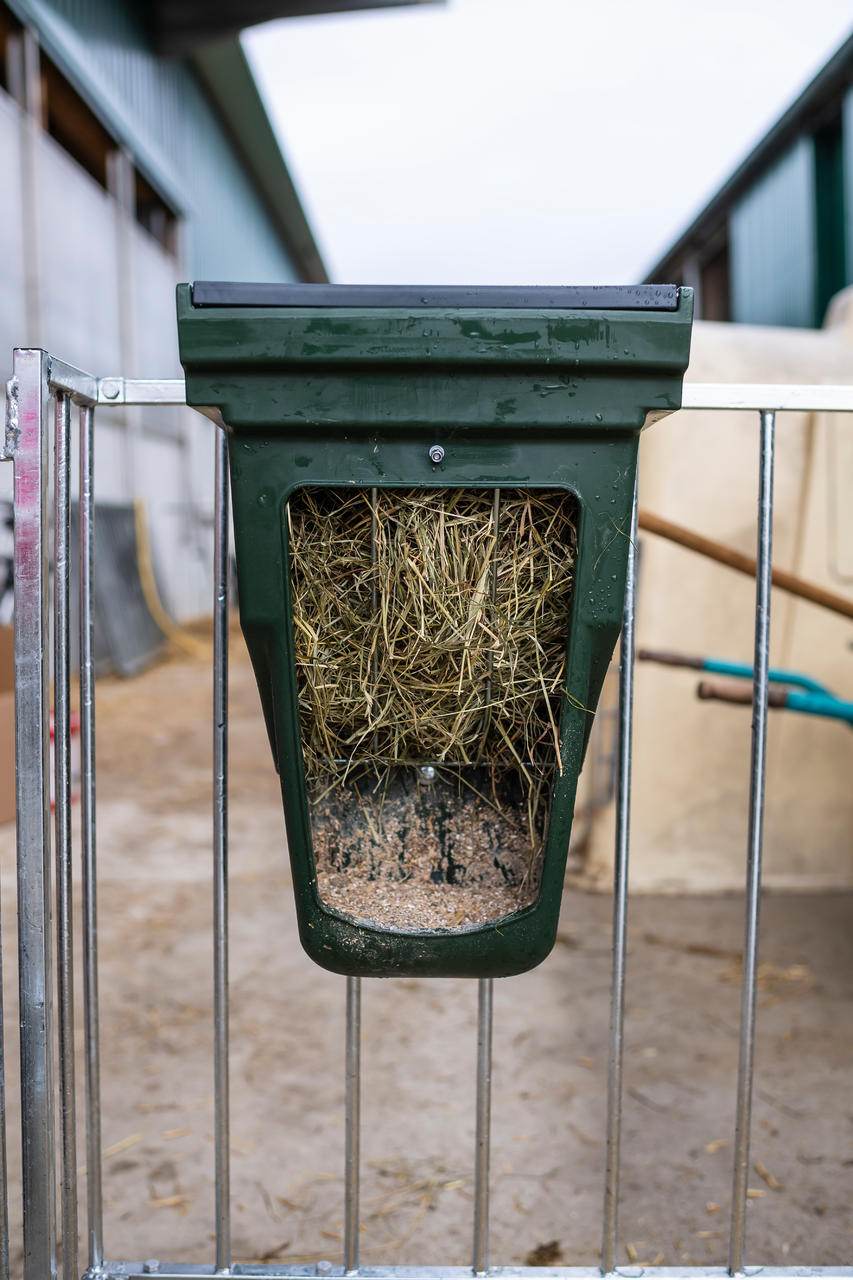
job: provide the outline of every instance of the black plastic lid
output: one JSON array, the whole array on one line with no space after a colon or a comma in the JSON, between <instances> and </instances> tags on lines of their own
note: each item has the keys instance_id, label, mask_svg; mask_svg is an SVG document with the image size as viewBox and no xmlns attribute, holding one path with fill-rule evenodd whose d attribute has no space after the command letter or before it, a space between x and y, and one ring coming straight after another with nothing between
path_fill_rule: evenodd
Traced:
<instances>
[{"instance_id":1,"label":"black plastic lid","mask_svg":"<svg viewBox=\"0 0 853 1280\"><path fill-rule=\"evenodd\" d=\"M505 309L574 309L672 311L678 308L678 287L674 285L517 287L489 286L406 286L251 283L203 281L192 285L193 307L298 307L469 308L482 310Z\"/></svg>"}]
</instances>

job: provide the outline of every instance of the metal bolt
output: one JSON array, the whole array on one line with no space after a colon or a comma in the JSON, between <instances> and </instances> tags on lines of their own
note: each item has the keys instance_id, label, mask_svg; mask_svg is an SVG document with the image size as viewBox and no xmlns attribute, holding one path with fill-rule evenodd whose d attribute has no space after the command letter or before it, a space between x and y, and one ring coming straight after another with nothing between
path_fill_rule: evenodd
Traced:
<instances>
[{"instance_id":1,"label":"metal bolt","mask_svg":"<svg viewBox=\"0 0 853 1280\"><path fill-rule=\"evenodd\" d=\"M442 462L445 456L445 450L441 445L435 444L429 448L429 456L431 461L436 465Z\"/></svg>"},{"instance_id":2,"label":"metal bolt","mask_svg":"<svg viewBox=\"0 0 853 1280\"><path fill-rule=\"evenodd\" d=\"M332 1271L332 1262L325 1260L317 1262L316 1267L316 1271L318 1275L330 1275Z\"/></svg>"},{"instance_id":3,"label":"metal bolt","mask_svg":"<svg viewBox=\"0 0 853 1280\"><path fill-rule=\"evenodd\" d=\"M119 381L112 379L107 379L101 382L101 392L106 399L112 400L119 399L121 388Z\"/></svg>"},{"instance_id":4,"label":"metal bolt","mask_svg":"<svg viewBox=\"0 0 853 1280\"><path fill-rule=\"evenodd\" d=\"M436 775L436 771L434 767L430 765L420 766L420 773L424 781L430 782L434 781Z\"/></svg>"},{"instance_id":5,"label":"metal bolt","mask_svg":"<svg viewBox=\"0 0 853 1280\"><path fill-rule=\"evenodd\" d=\"M143 1273L148 1274L154 1274L159 1272L160 1268L160 1261L157 1259L149 1259L143 1262L142 1269Z\"/></svg>"}]
</instances>

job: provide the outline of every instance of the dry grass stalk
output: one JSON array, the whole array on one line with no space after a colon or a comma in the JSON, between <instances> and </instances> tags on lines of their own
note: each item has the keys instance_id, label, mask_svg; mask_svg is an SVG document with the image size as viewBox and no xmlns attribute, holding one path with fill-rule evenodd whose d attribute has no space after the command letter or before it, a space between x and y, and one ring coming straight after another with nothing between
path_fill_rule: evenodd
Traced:
<instances>
[{"instance_id":1,"label":"dry grass stalk","mask_svg":"<svg viewBox=\"0 0 853 1280\"><path fill-rule=\"evenodd\" d=\"M559 759L559 732L576 547L576 502L564 491L504 491L496 504L493 490L426 489L302 489L289 500L288 513L292 611L302 747L309 794L315 804L345 783L356 788L358 806L374 807L378 841L382 840L382 804L392 768L431 764L449 780L476 776L478 797L502 812L507 788L495 781L511 773L521 784L511 787L518 824L518 795L533 857L544 832L543 802Z\"/></svg>"},{"instance_id":2,"label":"dry grass stalk","mask_svg":"<svg viewBox=\"0 0 853 1280\"><path fill-rule=\"evenodd\" d=\"M376 564L371 563L372 510L369 491L302 489L288 506L294 630L303 750L308 781L328 771L332 761L343 779L352 762L527 765L555 759L576 545L575 502L566 492L511 491L501 495L498 529L494 522L491 490L379 490L376 505Z\"/></svg>"}]
</instances>

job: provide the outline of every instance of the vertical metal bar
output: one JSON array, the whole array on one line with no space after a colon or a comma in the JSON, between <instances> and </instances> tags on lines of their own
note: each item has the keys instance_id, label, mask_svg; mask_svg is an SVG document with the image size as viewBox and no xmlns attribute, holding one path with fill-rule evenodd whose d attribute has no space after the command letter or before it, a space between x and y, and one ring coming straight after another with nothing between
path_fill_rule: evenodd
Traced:
<instances>
[{"instance_id":1,"label":"vertical metal bar","mask_svg":"<svg viewBox=\"0 0 853 1280\"><path fill-rule=\"evenodd\" d=\"M379 606L378 561L377 535L378 531L378 487L372 487L370 491L371 517L370 551L371 561L371 609L372 619L377 618ZM371 661L371 676L375 686L378 670L378 658L375 647ZM373 743L374 751L376 751L378 742L378 735L374 732Z\"/></svg>"},{"instance_id":2,"label":"vertical metal bar","mask_svg":"<svg viewBox=\"0 0 853 1280\"><path fill-rule=\"evenodd\" d=\"M7 1171L5 1091L3 982L2 961L2 930L0 930L0 1279L9 1280L9 1245Z\"/></svg>"},{"instance_id":3,"label":"vertical metal bar","mask_svg":"<svg viewBox=\"0 0 853 1280\"><path fill-rule=\"evenodd\" d=\"M493 611L497 600L498 572L498 544L501 490L495 487L493 495L492 523L494 543L490 580L490 601ZM494 649L490 649L488 657L488 672L486 680L485 697L485 708L483 718L482 734L484 738L488 731L491 719L491 711L493 691L494 660L495 654Z\"/></svg>"},{"instance_id":4,"label":"vertical metal bar","mask_svg":"<svg viewBox=\"0 0 853 1280\"><path fill-rule=\"evenodd\" d=\"M357 1272L359 1263L360 1175L361 1025L361 978L348 976L346 992L345 1099L345 1194L344 1217L344 1267L347 1272ZM371 515L371 529L370 548L372 575L371 580L371 607L374 618L379 609L379 588L377 578L378 554L377 543L378 521L378 487L372 487L370 491ZM376 680L377 660L375 654L372 661L372 677Z\"/></svg>"},{"instance_id":5,"label":"vertical metal bar","mask_svg":"<svg viewBox=\"0 0 853 1280\"><path fill-rule=\"evenodd\" d=\"M378 532L378 487L372 487L370 491L371 517L370 551L371 561L371 607L372 617L376 619L379 607L378 556L377 536ZM375 685L378 672L378 657L374 646L373 656L371 660L371 675ZM373 745L375 751L377 744L377 735L374 735Z\"/></svg>"},{"instance_id":6,"label":"vertical metal bar","mask_svg":"<svg viewBox=\"0 0 853 1280\"><path fill-rule=\"evenodd\" d=\"M371 565L374 570L377 564L377 544L378 518L377 507L379 489L375 486L370 489L371 515ZM375 610L378 606L378 586L375 573L372 578L372 606Z\"/></svg>"},{"instance_id":7,"label":"vertical metal bar","mask_svg":"<svg viewBox=\"0 0 853 1280\"><path fill-rule=\"evenodd\" d=\"M59 1083L62 1161L61 1170L61 1209L63 1274L67 1280L77 1280L78 1242L74 1023L73 910L71 822L70 735L70 448L71 400L60 393L55 398L54 443L54 729L58 1019Z\"/></svg>"},{"instance_id":8,"label":"vertical metal bar","mask_svg":"<svg viewBox=\"0 0 853 1280\"><path fill-rule=\"evenodd\" d=\"M344 1246L344 1265L347 1272L355 1272L359 1266L360 1118L360 1051L361 1029L361 978L349 977L347 981L346 1020L346 1085L345 1198Z\"/></svg>"},{"instance_id":9,"label":"vertical metal bar","mask_svg":"<svg viewBox=\"0 0 853 1280\"><path fill-rule=\"evenodd\" d=\"M473 1268L475 1274L484 1274L488 1266L490 1125L491 1119L492 1028L493 1018L493 978L479 979L478 988L477 1089L476 1094L476 1134L474 1208Z\"/></svg>"},{"instance_id":10,"label":"vertical metal bar","mask_svg":"<svg viewBox=\"0 0 853 1280\"><path fill-rule=\"evenodd\" d=\"M473 1250L473 1269L476 1274L484 1273L488 1266L490 1142L493 1002L493 980L489 978L478 981L478 1011L476 1121ZM501 491L496 487L493 492L493 528L495 543L490 586L490 600L493 607L497 598L497 555ZM494 652L490 650L487 682L484 734L491 716L492 687Z\"/></svg>"},{"instance_id":11,"label":"vertical metal bar","mask_svg":"<svg viewBox=\"0 0 853 1280\"><path fill-rule=\"evenodd\" d=\"M13 380L18 401L18 427L14 465L15 544L14 549L16 720L16 777L22 1140L24 1280L51 1280L56 1274L56 1251L52 1032L52 948L50 924L49 718L47 500L48 469L47 390L48 357L38 349L16 349Z\"/></svg>"},{"instance_id":12,"label":"vertical metal bar","mask_svg":"<svg viewBox=\"0 0 853 1280\"><path fill-rule=\"evenodd\" d=\"M758 502L758 534L753 685L753 708L745 930L742 973L740 1037L729 1269L732 1274L742 1271L744 1262L746 1209L754 1060L756 995L765 781L772 554L773 484L775 412L762 410Z\"/></svg>"},{"instance_id":13,"label":"vertical metal bar","mask_svg":"<svg viewBox=\"0 0 853 1280\"><path fill-rule=\"evenodd\" d=\"M82 878L83 910L84 1024L86 1063L86 1122L88 1231L89 1266L96 1270L103 1263L103 1236L98 974L95 748L94 701L94 621L93 598L94 536L94 409L84 406L79 412L79 637L80 673Z\"/></svg>"},{"instance_id":14,"label":"vertical metal bar","mask_svg":"<svg viewBox=\"0 0 853 1280\"><path fill-rule=\"evenodd\" d=\"M492 606L496 605L498 578L498 544L501 494L500 488L495 488L493 492L493 509L492 513L493 533L495 545L494 550L491 576L490 597ZM494 656L493 651L490 655L490 675L492 669Z\"/></svg>"},{"instance_id":15,"label":"vertical metal bar","mask_svg":"<svg viewBox=\"0 0 853 1280\"><path fill-rule=\"evenodd\" d=\"M227 812L228 682L228 611L230 564L228 455L225 431L216 432L215 480L214 613L214 671L213 675L214 763L214 1030L216 1271L228 1271L231 1264L230 1211L229 995L228 990L228 816Z\"/></svg>"},{"instance_id":16,"label":"vertical metal bar","mask_svg":"<svg viewBox=\"0 0 853 1280\"><path fill-rule=\"evenodd\" d=\"M612 962L607 1110L606 1161L601 1270L607 1275L615 1266L620 1171L623 1045L630 824L631 780L635 641L636 577L638 522L637 482L635 483L621 638L620 660L617 798L612 939Z\"/></svg>"}]
</instances>

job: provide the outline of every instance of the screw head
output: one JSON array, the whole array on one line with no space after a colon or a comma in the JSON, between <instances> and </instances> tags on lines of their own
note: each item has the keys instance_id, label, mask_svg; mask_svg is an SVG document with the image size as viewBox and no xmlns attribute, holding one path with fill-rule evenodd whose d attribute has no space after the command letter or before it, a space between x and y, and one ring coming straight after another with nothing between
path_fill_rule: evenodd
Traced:
<instances>
[{"instance_id":1,"label":"screw head","mask_svg":"<svg viewBox=\"0 0 853 1280\"><path fill-rule=\"evenodd\" d=\"M443 461L445 454L444 448L440 444L435 444L429 448L429 457L433 464L438 464Z\"/></svg>"},{"instance_id":2,"label":"screw head","mask_svg":"<svg viewBox=\"0 0 853 1280\"><path fill-rule=\"evenodd\" d=\"M434 767L430 765L425 765L420 767L420 773L423 780L427 782L433 782L436 776L436 771Z\"/></svg>"}]
</instances>

